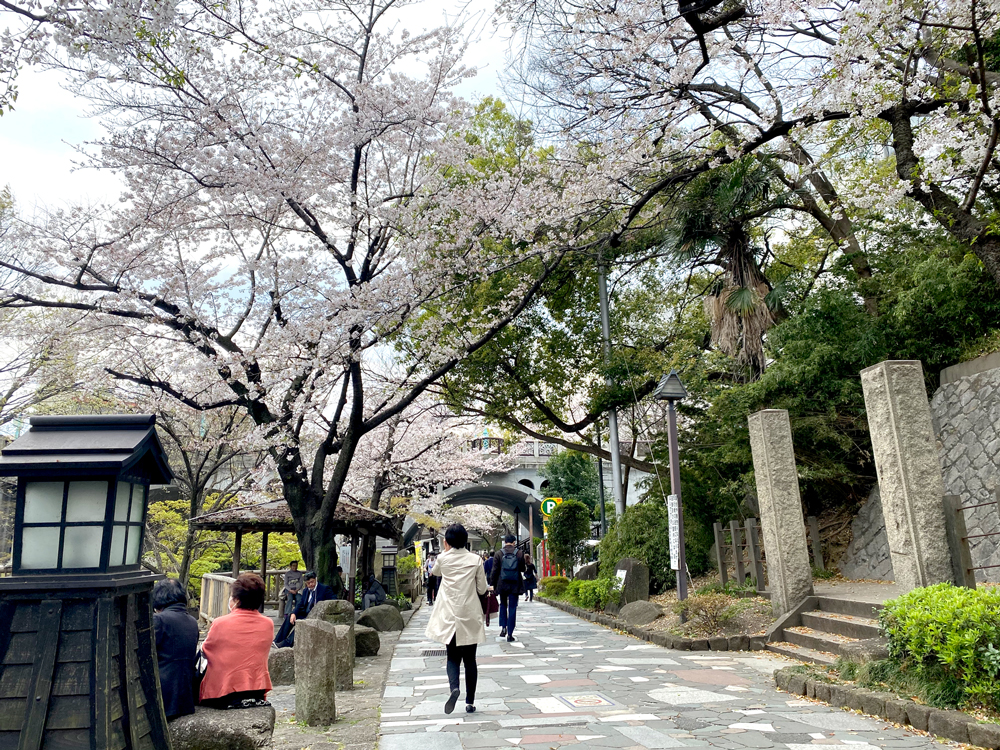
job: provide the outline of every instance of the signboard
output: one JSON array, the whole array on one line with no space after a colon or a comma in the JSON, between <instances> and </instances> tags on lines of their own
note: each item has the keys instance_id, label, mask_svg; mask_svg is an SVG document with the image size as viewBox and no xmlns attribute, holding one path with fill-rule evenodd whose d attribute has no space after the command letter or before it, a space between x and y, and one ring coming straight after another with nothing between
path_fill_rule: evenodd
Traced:
<instances>
[{"instance_id":1,"label":"signboard","mask_svg":"<svg viewBox=\"0 0 1000 750\"><path fill-rule=\"evenodd\" d=\"M670 494L667 499L670 561L671 569L675 571L679 569L679 552L680 546L679 521L679 500L677 495Z\"/></svg>"},{"instance_id":2,"label":"signboard","mask_svg":"<svg viewBox=\"0 0 1000 750\"><path fill-rule=\"evenodd\" d=\"M549 497L551 498L545 498L541 504L541 511L544 516L549 517L554 511L557 506L563 502L562 498Z\"/></svg>"}]
</instances>

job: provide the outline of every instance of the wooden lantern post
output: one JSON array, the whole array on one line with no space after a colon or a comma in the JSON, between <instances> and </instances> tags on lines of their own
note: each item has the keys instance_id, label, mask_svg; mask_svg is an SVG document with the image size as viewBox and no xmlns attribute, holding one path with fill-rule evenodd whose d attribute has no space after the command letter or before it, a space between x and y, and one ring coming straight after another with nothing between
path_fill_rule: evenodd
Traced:
<instances>
[{"instance_id":1,"label":"wooden lantern post","mask_svg":"<svg viewBox=\"0 0 1000 750\"><path fill-rule=\"evenodd\" d=\"M170 750L170 743L160 691L150 597L154 582L163 577L142 569L141 559L150 484L167 484L173 477L156 432L154 415L31 417L29 430L0 453L0 476L17 477L12 575L0 581L0 746L30 750L72 748L82 750Z\"/></svg>"}]
</instances>

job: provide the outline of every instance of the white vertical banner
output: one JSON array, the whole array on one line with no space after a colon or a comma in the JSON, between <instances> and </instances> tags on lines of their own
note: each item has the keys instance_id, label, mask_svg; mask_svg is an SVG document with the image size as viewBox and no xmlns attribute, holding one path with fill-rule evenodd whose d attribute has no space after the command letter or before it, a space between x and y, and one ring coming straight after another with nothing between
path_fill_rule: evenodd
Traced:
<instances>
[{"instance_id":1,"label":"white vertical banner","mask_svg":"<svg viewBox=\"0 0 1000 750\"><path fill-rule=\"evenodd\" d=\"M675 571L679 569L679 551L680 545L679 522L679 499L677 495L671 494L667 499L669 534L669 543L670 561L671 569Z\"/></svg>"}]
</instances>

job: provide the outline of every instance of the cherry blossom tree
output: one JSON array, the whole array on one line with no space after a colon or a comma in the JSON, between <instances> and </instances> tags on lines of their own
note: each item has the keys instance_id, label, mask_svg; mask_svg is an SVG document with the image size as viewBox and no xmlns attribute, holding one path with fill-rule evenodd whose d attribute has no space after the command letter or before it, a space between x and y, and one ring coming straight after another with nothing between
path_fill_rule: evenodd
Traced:
<instances>
[{"instance_id":1,"label":"cherry blossom tree","mask_svg":"<svg viewBox=\"0 0 1000 750\"><path fill-rule=\"evenodd\" d=\"M857 0L830 3L811 0L765 0L722 4L719 0L681 0L679 4L634 0L612 3L601 0L502 0L499 8L523 32L531 55L523 80L560 131L593 144L608 178L628 185L633 194L619 208L619 220L606 238L615 247L632 231L668 217L671 194L693 177L751 154L765 154L783 162L789 183L798 189L805 208L837 239L860 275L870 272L848 221L850 205L892 205L907 196L921 204L944 228L976 254L995 279L1000 280L1000 242L996 222L1000 119L997 114L1000 73L995 51L1000 19L995 3L972 0L905 0L899 3ZM873 170L865 180L834 180L836 158L847 150L874 161L888 154L889 170Z\"/></svg>"},{"instance_id":2,"label":"cherry blossom tree","mask_svg":"<svg viewBox=\"0 0 1000 750\"><path fill-rule=\"evenodd\" d=\"M119 170L128 187L117 206L53 213L44 221L20 223L18 256L0 261L20 282L0 291L0 304L9 309L81 310L92 321L90 343L107 373L120 380L155 389L196 411L232 408L249 416L256 428L248 439L266 441L307 563L328 577L336 563L332 518L363 437L402 415L430 385L491 339L527 305L574 240L560 229L585 185L549 164L526 142L495 161L481 141L466 137L470 107L449 92L469 71L461 66L461 30L445 27L414 34L394 24L397 0L339 0L333 3L294 2L273 6L181 0L154 9L171 20L144 25L145 6L112 7L112 13L87 22L86 34L45 49L50 62L66 70L78 91L102 111L110 134L91 149L93 166ZM369 375L391 370L394 378L369 391ZM408 360L398 367L403 342Z\"/></svg>"}]
</instances>

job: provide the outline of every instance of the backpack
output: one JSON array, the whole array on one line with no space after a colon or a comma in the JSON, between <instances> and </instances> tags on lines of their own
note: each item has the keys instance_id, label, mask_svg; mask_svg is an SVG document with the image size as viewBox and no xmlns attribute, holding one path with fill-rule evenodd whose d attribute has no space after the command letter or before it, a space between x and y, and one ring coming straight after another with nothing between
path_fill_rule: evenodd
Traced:
<instances>
[{"instance_id":1,"label":"backpack","mask_svg":"<svg viewBox=\"0 0 1000 750\"><path fill-rule=\"evenodd\" d=\"M510 582L519 582L521 578L518 568L518 559L516 551L514 552L504 552L501 559L501 573L500 580Z\"/></svg>"}]
</instances>

